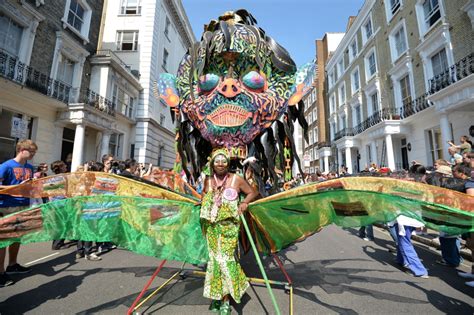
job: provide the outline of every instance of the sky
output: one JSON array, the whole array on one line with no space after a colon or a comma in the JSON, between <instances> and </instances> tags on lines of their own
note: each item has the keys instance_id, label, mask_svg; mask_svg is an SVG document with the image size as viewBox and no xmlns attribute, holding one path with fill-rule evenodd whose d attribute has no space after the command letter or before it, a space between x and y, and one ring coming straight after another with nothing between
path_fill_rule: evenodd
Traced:
<instances>
[{"instance_id":1,"label":"sky","mask_svg":"<svg viewBox=\"0 0 474 315\"><path fill-rule=\"evenodd\" d=\"M204 24L208 23L211 19L217 19L223 12L245 9L255 17L260 27L264 29L266 33L287 49L298 66L305 64L315 58L315 40L323 37L325 33L345 32L349 16L357 14L365 0L233 0L182 0L183 4L197 40L201 38Z\"/></svg>"}]
</instances>

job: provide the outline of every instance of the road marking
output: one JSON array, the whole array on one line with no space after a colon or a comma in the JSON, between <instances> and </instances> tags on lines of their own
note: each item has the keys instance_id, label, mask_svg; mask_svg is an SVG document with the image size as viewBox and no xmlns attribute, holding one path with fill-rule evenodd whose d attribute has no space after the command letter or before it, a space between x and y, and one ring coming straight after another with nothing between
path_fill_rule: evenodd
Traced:
<instances>
[{"instance_id":1,"label":"road marking","mask_svg":"<svg viewBox=\"0 0 474 315\"><path fill-rule=\"evenodd\" d=\"M55 253L48 255L32 261L27 263L25 263L25 266L31 265L39 261L44 260L48 258L52 257L59 254L59 252L55 252Z\"/></svg>"}]
</instances>

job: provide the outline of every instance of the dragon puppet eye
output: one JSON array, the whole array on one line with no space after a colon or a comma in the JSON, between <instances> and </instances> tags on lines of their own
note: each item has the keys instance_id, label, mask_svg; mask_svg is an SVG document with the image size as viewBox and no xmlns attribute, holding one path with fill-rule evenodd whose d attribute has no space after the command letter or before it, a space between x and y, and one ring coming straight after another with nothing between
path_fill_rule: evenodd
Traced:
<instances>
[{"instance_id":1,"label":"dragon puppet eye","mask_svg":"<svg viewBox=\"0 0 474 315\"><path fill-rule=\"evenodd\" d=\"M218 76L214 74L207 74L202 76L201 76L199 80L199 87L200 91L204 92L208 92L214 89L218 84L220 79L219 76Z\"/></svg>"},{"instance_id":2,"label":"dragon puppet eye","mask_svg":"<svg viewBox=\"0 0 474 315\"><path fill-rule=\"evenodd\" d=\"M264 89L265 85L265 79L262 75L255 71L250 71L242 77L242 81L244 85L248 88L252 90L258 91L262 91Z\"/></svg>"}]
</instances>

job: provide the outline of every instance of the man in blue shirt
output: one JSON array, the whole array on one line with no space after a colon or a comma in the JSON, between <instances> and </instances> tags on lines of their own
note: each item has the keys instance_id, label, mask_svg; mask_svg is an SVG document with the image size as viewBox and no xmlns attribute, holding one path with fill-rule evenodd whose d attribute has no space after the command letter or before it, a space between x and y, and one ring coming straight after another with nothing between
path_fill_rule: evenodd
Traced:
<instances>
[{"instance_id":1,"label":"man in blue shirt","mask_svg":"<svg viewBox=\"0 0 474 315\"><path fill-rule=\"evenodd\" d=\"M0 193L2 188L6 188L13 185L16 185L33 178L34 169L32 165L26 162L33 158L38 148L33 141L28 139L19 141L16 146L16 158L7 161L0 165ZM0 248L0 287L8 286L14 283L8 274L17 274L30 272L31 268L23 267L17 263L17 258L20 246L19 242L8 246L9 258L9 264L5 270L4 265L6 254L6 248ZM0 217L28 208L30 204L29 198L19 197L14 197L7 195L0 195Z\"/></svg>"}]
</instances>

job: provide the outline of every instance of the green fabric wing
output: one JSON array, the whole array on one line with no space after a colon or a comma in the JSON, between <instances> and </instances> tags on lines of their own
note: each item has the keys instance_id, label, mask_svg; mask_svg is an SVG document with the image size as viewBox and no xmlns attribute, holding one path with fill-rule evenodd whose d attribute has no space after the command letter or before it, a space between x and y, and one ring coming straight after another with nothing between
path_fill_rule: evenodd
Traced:
<instances>
[{"instance_id":1,"label":"green fabric wing","mask_svg":"<svg viewBox=\"0 0 474 315\"><path fill-rule=\"evenodd\" d=\"M57 239L78 239L88 241L110 241L121 247L125 248L139 254L172 260L194 263L206 262L208 258L207 246L201 230L199 215L200 211L199 206L192 203L151 198L117 196L113 195L102 195L98 196L77 197L59 200L32 207L26 210L15 213L0 219L0 248L5 247L15 242L26 243L47 241Z\"/></svg>"},{"instance_id":2,"label":"green fabric wing","mask_svg":"<svg viewBox=\"0 0 474 315\"><path fill-rule=\"evenodd\" d=\"M444 205L382 193L372 191L346 190L340 189L301 194L296 197L287 192L283 198L272 196L272 200L257 202L250 205L251 226L259 251L266 253L271 252L277 252L295 242L303 240L325 226L333 223L343 227L355 227L367 225L376 222L386 222L391 221L401 214L411 217L425 223L428 227L452 234L458 234L474 230L474 214Z\"/></svg>"}]
</instances>

